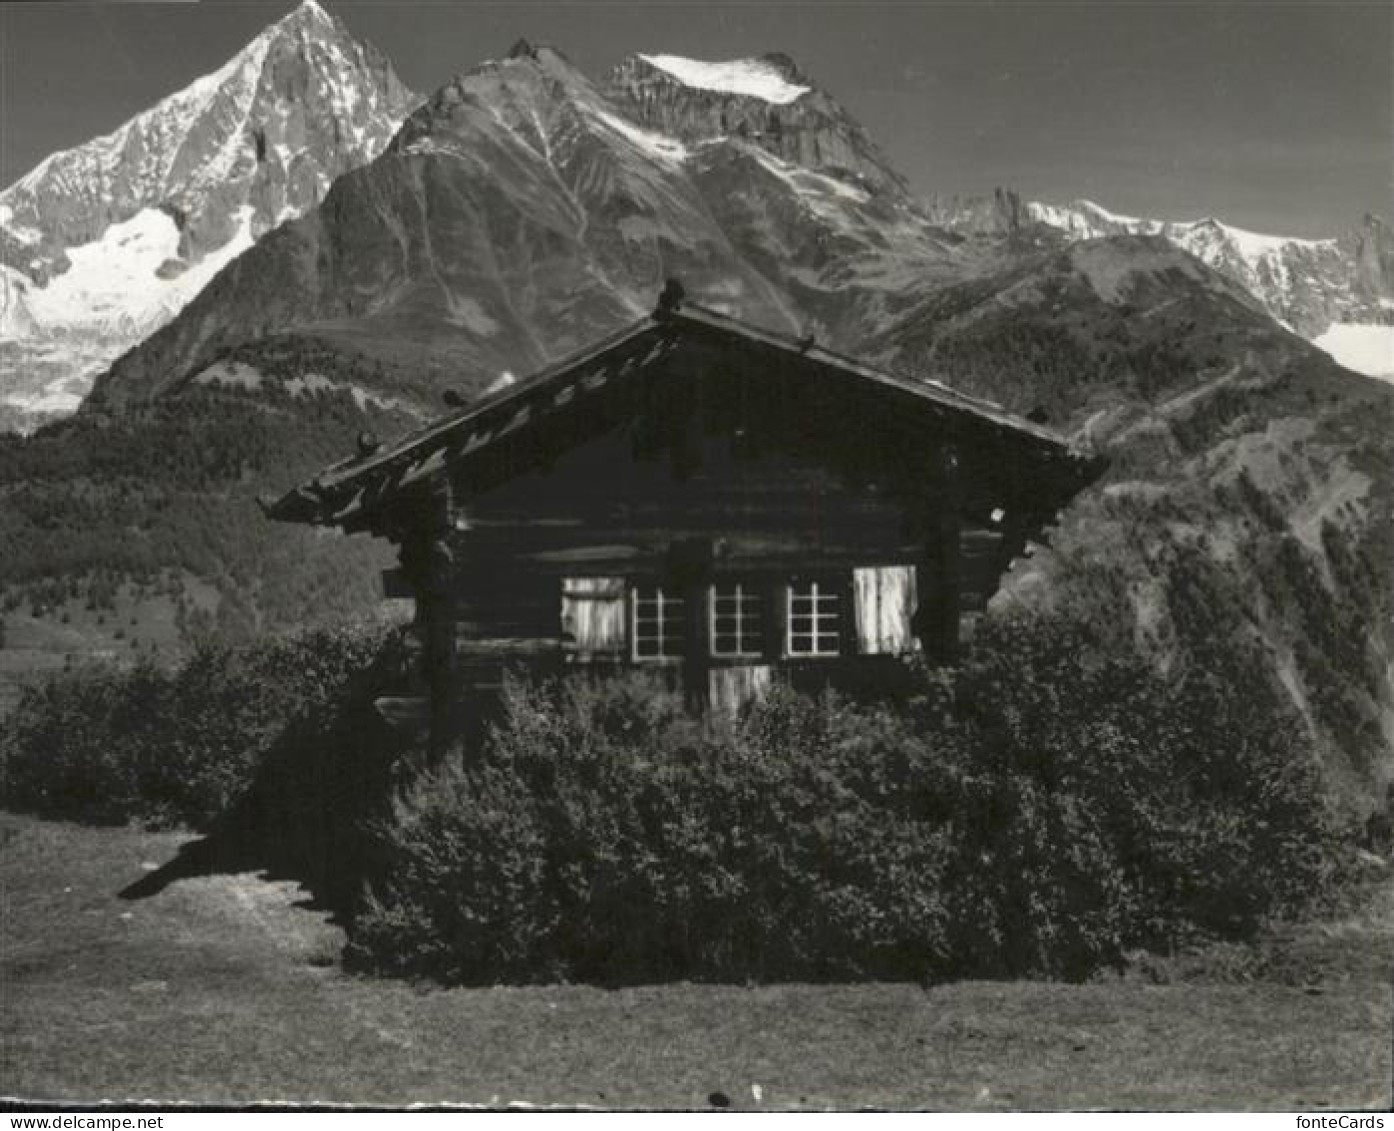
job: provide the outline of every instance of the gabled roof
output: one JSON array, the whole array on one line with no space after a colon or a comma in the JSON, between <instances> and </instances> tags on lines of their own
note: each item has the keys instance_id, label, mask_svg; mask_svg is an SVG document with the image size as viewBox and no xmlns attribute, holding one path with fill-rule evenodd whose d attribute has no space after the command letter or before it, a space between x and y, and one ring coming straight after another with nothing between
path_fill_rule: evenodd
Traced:
<instances>
[{"instance_id":1,"label":"gabled roof","mask_svg":"<svg viewBox=\"0 0 1394 1131\"><path fill-rule=\"evenodd\" d=\"M336 463L275 501L261 503L268 516L281 521L358 527L366 513L403 488L443 471L448 463L471 454L581 396L639 372L674 349L685 336L765 349L852 381L866 382L905 397L908 408L925 410L937 419L957 415L1004 432L1045 463L1074 465L1082 484L1093 461L1071 448L1060 434L1008 411L993 402L973 397L931 380L915 380L875 368L800 339L759 328L723 314L666 296L655 313L518 383L480 399L386 445Z\"/></svg>"}]
</instances>

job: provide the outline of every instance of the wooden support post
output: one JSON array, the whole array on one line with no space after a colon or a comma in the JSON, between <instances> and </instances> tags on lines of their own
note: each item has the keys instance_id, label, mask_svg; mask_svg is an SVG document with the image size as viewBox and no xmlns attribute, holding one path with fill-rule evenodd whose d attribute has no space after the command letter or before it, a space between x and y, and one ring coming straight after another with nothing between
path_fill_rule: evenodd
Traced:
<instances>
[{"instance_id":1,"label":"wooden support post","mask_svg":"<svg viewBox=\"0 0 1394 1131\"><path fill-rule=\"evenodd\" d=\"M783 664L787 627L787 612L786 603L788 580L783 576L777 575L764 580L761 591L764 601L764 659L767 664L776 667Z\"/></svg>"},{"instance_id":2,"label":"wooden support post","mask_svg":"<svg viewBox=\"0 0 1394 1131\"><path fill-rule=\"evenodd\" d=\"M838 597L837 606L838 617L839 651L842 657L857 656L860 650L857 628L857 619L858 615L855 589L852 572L848 569L835 580L835 591Z\"/></svg>"},{"instance_id":3,"label":"wooden support post","mask_svg":"<svg viewBox=\"0 0 1394 1131\"><path fill-rule=\"evenodd\" d=\"M449 482L438 484L405 519L400 555L402 576L409 582L416 604L413 628L421 647L421 674L428 699L427 755L430 763L439 764L454 734L452 722L458 690L455 677L455 627L451 595L455 571L451 538L453 511Z\"/></svg>"},{"instance_id":4,"label":"wooden support post","mask_svg":"<svg viewBox=\"0 0 1394 1131\"><path fill-rule=\"evenodd\" d=\"M682 664L682 680L685 698L692 709L704 709L709 698L708 675L710 664L707 624L707 598L713 572L714 548L712 541L704 537L679 540L670 546L667 555L665 584L684 596L684 648Z\"/></svg>"},{"instance_id":5,"label":"wooden support post","mask_svg":"<svg viewBox=\"0 0 1394 1131\"><path fill-rule=\"evenodd\" d=\"M690 708L705 710L709 705L709 678L710 662L707 638L707 618L708 578L692 578L684 588L685 604L683 679L685 696Z\"/></svg>"},{"instance_id":6,"label":"wooden support post","mask_svg":"<svg viewBox=\"0 0 1394 1131\"><path fill-rule=\"evenodd\" d=\"M932 664L947 665L956 662L959 645L960 589L960 551L962 496L957 451L950 442L940 449L934 484L927 503L924 554L919 577L920 603L915 615L915 629L926 657Z\"/></svg>"}]
</instances>

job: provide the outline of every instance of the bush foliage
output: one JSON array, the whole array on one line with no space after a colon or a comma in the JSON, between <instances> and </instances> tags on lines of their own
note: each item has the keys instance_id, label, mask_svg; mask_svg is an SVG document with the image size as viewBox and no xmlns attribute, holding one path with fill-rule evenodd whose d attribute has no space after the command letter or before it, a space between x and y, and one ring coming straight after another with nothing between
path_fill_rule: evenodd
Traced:
<instances>
[{"instance_id":1,"label":"bush foliage","mask_svg":"<svg viewBox=\"0 0 1394 1131\"><path fill-rule=\"evenodd\" d=\"M49 816L101 823L139 821L153 826L206 828L244 795L274 756L294 757L308 763L310 752L339 740L343 715L366 694L374 667L389 649L391 638L387 628L319 629L242 648L204 643L179 669L166 670L147 658L126 669L94 662L27 688L0 736L5 805Z\"/></svg>"},{"instance_id":2,"label":"bush foliage","mask_svg":"<svg viewBox=\"0 0 1394 1131\"><path fill-rule=\"evenodd\" d=\"M1138 659L1107 655L1066 624L1040 621L996 626L957 675L927 677L924 694L908 706L858 705L829 694L815 700L779 690L734 721L697 723L676 697L637 675L610 682L515 683L508 689L502 718L480 751L417 782L376 831L378 871L352 929L349 958L361 968L468 983L551 980L940 978L965 975L1081 977L1137 948L1167 949L1198 937L1242 937L1268 915L1296 910L1329 885L1335 833L1315 764L1279 701L1231 673L1200 666L1165 682Z\"/></svg>"},{"instance_id":3,"label":"bush foliage","mask_svg":"<svg viewBox=\"0 0 1394 1131\"><path fill-rule=\"evenodd\" d=\"M857 703L828 693L814 700L779 688L735 719L695 719L677 696L639 674L603 681L512 682L485 742L393 793L392 742L369 702L400 657L387 630L319 630L249 648L203 647L180 670L81 668L28 691L0 736L6 805L64 818L190 825L257 842L241 860L295 874L347 915L350 963L361 969L457 982L843 979L1047 976L1079 979L1142 948L1165 952L1205 938L1242 939L1268 916L1298 911L1332 885L1338 832L1315 760L1279 696L1214 655L1166 677L1057 618L990 624L957 673L925 673L910 703Z\"/></svg>"}]
</instances>

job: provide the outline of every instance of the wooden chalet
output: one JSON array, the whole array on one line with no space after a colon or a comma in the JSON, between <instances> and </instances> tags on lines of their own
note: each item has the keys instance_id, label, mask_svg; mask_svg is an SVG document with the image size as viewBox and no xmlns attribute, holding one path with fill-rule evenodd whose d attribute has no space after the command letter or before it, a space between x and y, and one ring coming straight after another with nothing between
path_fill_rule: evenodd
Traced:
<instances>
[{"instance_id":1,"label":"wooden chalet","mask_svg":"<svg viewBox=\"0 0 1394 1131\"><path fill-rule=\"evenodd\" d=\"M778 676L799 685L889 685L917 650L936 663L953 662L963 617L983 608L1011 562L1098 469L1045 427L934 382L906 379L682 301L680 288L671 283L655 313L590 348L383 447L360 437L359 453L264 506L272 518L370 532L399 546L401 567L384 576L388 595L414 597L421 669L416 701L437 749L513 664L555 669L653 666L701 701L730 705L746 699Z\"/></svg>"}]
</instances>

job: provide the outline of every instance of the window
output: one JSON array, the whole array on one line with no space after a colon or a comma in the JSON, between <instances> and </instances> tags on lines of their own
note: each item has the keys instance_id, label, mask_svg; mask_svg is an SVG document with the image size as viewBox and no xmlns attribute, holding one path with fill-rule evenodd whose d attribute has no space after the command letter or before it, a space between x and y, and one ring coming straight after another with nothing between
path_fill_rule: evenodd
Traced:
<instances>
[{"instance_id":1,"label":"window","mask_svg":"<svg viewBox=\"0 0 1394 1131\"><path fill-rule=\"evenodd\" d=\"M682 597L670 594L661 587L636 586L631 592L631 626L632 656L635 661L658 661L680 659L685 651L685 625L686 603Z\"/></svg>"},{"instance_id":2,"label":"window","mask_svg":"<svg viewBox=\"0 0 1394 1131\"><path fill-rule=\"evenodd\" d=\"M789 657L816 657L835 656L840 653L839 592L825 583L805 582L788 586L786 601L786 652Z\"/></svg>"},{"instance_id":3,"label":"window","mask_svg":"<svg viewBox=\"0 0 1394 1131\"><path fill-rule=\"evenodd\" d=\"M760 597L758 591L738 583L711 586L709 593L709 631L711 656L721 658L740 658L757 657L763 655L763 638Z\"/></svg>"}]
</instances>

